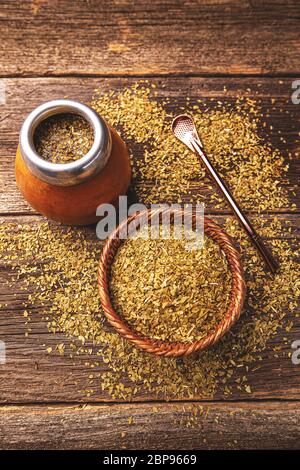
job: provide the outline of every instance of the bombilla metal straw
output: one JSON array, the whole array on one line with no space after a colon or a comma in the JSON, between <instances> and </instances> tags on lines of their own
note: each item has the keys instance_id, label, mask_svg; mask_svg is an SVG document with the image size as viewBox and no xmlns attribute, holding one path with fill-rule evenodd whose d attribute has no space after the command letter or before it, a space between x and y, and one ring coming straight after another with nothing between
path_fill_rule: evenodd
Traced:
<instances>
[{"instance_id":1,"label":"bombilla metal straw","mask_svg":"<svg viewBox=\"0 0 300 470\"><path fill-rule=\"evenodd\" d=\"M231 207L245 231L259 252L261 256L272 273L274 273L279 269L279 265L254 228L246 216L242 211L232 194L205 154L202 143L199 137L192 119L186 115L178 115L173 121L172 126L172 130L175 136L191 150L196 153L197 153L209 174Z\"/></svg>"}]
</instances>

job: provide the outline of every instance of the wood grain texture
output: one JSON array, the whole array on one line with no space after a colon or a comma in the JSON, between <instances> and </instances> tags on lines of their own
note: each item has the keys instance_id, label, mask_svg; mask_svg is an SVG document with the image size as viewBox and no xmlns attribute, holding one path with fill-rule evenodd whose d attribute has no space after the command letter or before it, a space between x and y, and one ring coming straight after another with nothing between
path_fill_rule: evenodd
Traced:
<instances>
[{"instance_id":1,"label":"wood grain texture","mask_svg":"<svg viewBox=\"0 0 300 470\"><path fill-rule=\"evenodd\" d=\"M30 310L30 329L29 336L25 337L26 330L23 304L29 294L21 290L19 284L14 281L11 287L0 283L0 339L5 342L7 360L6 364L0 366L0 403L12 403L83 402L93 402L114 401L107 393L101 391L101 375L110 370L96 353L98 348L94 348L91 355L83 354L70 357L71 350L64 335L48 333L46 323L43 319L48 313L47 309L36 307ZM234 391L229 397L219 391L214 398L224 400L300 399L300 381L299 366L293 365L290 357L292 342L300 338L300 319L293 316L286 317L294 322L293 329L288 333L283 329L270 341L264 352L260 355L262 359L251 364L247 374L251 388L251 394L246 393L245 389L237 390L234 375L229 382ZM279 215L280 220L289 220L293 234L285 236L293 248L296 239L299 246L300 230L300 221L298 215ZM41 219L35 216L19 217L1 217L0 222L7 221L35 224ZM134 401L148 401L157 400L155 393L148 393L140 387ZM1 279L10 279L13 274L1 262L0 267ZM65 355L60 355L55 347L60 343L66 343ZM213 215L214 220L222 225L224 217ZM282 352L274 353L275 346L282 346ZM95 237L93 227L89 229L91 239ZM46 348L51 347L54 351L48 355ZM264 216L270 223L273 216ZM93 362L99 362L98 366L91 368ZM90 397L86 396L89 390L94 390ZM193 398L201 400L203 396L199 395ZM131 385L126 379L124 373L124 383ZM87 343L86 348L92 348L92 344ZM91 381L91 374L95 375Z\"/></svg>"},{"instance_id":2,"label":"wood grain texture","mask_svg":"<svg viewBox=\"0 0 300 470\"><path fill-rule=\"evenodd\" d=\"M286 155L289 166L287 181L283 183L290 191L291 197L291 203L296 203L300 200L299 185L300 166L299 162L300 148L299 140L300 122L300 105L294 105L291 100L292 86L292 79L230 78L206 78L157 78L151 79L151 83L157 85L158 100L162 100L167 97L171 98L170 111L178 112L184 103L186 97L190 97L192 102L201 99L206 100L209 104L210 99L232 102L239 95L261 100L264 113L270 115L267 119L269 127L261 133L266 138ZM20 127L27 114L39 104L47 100L67 97L90 103L95 88L104 92L110 90L121 90L137 81L136 79L124 79L42 78L32 79L3 79L1 83L5 93L5 103L0 106L0 129L2 140L0 148L0 178L2 186L0 193L0 214L19 213L33 213L16 188L14 174L14 161ZM195 184L194 193L211 194L211 190L207 187L199 189ZM136 158L141 158L141 149L132 147ZM290 206L280 209L281 212L290 211ZM284 137L287 143L283 145L279 138ZM292 159L288 159L288 152L292 153ZM150 187L154 183L150 181L146 183ZM272 105L271 99L277 100ZM210 211L213 206L207 206Z\"/></svg>"},{"instance_id":3,"label":"wood grain texture","mask_svg":"<svg viewBox=\"0 0 300 470\"><path fill-rule=\"evenodd\" d=\"M179 110L187 95L192 98L234 100L238 94L261 99L270 125L265 135L286 154L292 152L286 185L299 209L299 156L300 107L291 103L292 81L300 76L299 0L218 0L214 2L198 0L141 0L134 2L127 0L26 0L19 2L3 0L0 5L0 184L0 215L5 215L0 222L10 220L35 224L39 219L17 191L14 180L14 160L20 126L28 113L43 101L66 96L89 103L94 88L118 90L135 82L138 77L148 76L157 86L159 100L170 96L173 111ZM48 334L42 310L37 308L32 316L32 330L26 339L22 303L25 299L24 292L14 285L9 289L0 284L0 338L6 344L7 362L0 368L0 449L122 449L291 448L300 448L299 423L300 378L298 366L293 365L289 356L292 342L300 337L300 322L298 318L291 332L279 331L262 355L262 359L248 375L252 394L236 390L230 398L218 393L215 399L220 402L156 403L157 397L140 390L133 404L112 402L98 387L89 399L83 391L91 387L89 376L91 371L84 355L70 358L68 347L63 357L55 349L56 345L66 340L62 334ZM287 214L291 207L284 207L279 217L290 221L299 241L299 214ZM95 373L98 383L108 366L101 362ZM0 275L5 278L11 276L0 259ZM284 344L282 352L275 358L272 347ZM195 408L197 417L191 427L187 427ZM53 347L54 353L50 355L45 351L46 345ZM288 142L282 147L279 131ZM215 220L222 221L222 216L216 215ZM291 250L296 243L290 239ZM131 415L134 422L130 425L128 420ZM206 212L215 212L211 206Z\"/></svg>"},{"instance_id":4,"label":"wood grain texture","mask_svg":"<svg viewBox=\"0 0 300 470\"><path fill-rule=\"evenodd\" d=\"M0 52L1 76L55 75L88 74L92 75L169 74L213 74L217 73L254 74L300 73L299 54L300 49L298 4L297 0L255 1L221 0L214 2L195 0L186 1L168 0L140 1L120 0L81 0L74 2L70 0L26 0L18 3L5 0L1 2L0 13L1 28L0 38L1 48Z\"/></svg>"},{"instance_id":5,"label":"wood grain texture","mask_svg":"<svg viewBox=\"0 0 300 470\"><path fill-rule=\"evenodd\" d=\"M215 403L209 404L155 404L155 408L151 405L143 404L68 406L12 406L0 407L0 449L124 449L188 450L209 449L300 449L300 410L297 403L275 403L228 404ZM192 425L188 426L192 416L194 418ZM128 424L131 417L132 424Z\"/></svg>"}]
</instances>

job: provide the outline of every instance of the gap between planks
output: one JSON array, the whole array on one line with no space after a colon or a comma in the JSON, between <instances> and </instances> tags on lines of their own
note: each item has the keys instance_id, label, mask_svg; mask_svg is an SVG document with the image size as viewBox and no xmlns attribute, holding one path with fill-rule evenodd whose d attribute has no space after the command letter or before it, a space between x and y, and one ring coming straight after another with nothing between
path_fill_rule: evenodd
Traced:
<instances>
[{"instance_id":1,"label":"gap between planks","mask_svg":"<svg viewBox=\"0 0 300 470\"><path fill-rule=\"evenodd\" d=\"M6 408L46 408L49 406L67 408L71 408L75 407L82 408L87 406L92 407L109 407L130 406L134 408L138 406L173 405L177 405L190 407L194 405L205 405L209 407L216 405L227 405L232 407L238 405L242 406L255 405L279 405L281 404L288 405L300 404L300 399L296 398L265 398L261 399L257 398L233 399L228 398L224 399L219 398L211 400L196 398L190 400L177 398L173 398L169 400L158 399L154 399L134 401L119 401L115 398L114 401L75 401L57 401L51 400L43 402L38 401L34 402L27 401L21 402L0 402L0 411Z\"/></svg>"},{"instance_id":2,"label":"gap between planks","mask_svg":"<svg viewBox=\"0 0 300 470\"><path fill-rule=\"evenodd\" d=\"M300 68L299 71L290 72L288 73L284 72L272 73L221 73L211 72L191 73L174 72L148 73L109 73L105 74L101 73L76 73L72 72L68 73L54 73L34 74L27 73L9 74L0 74L0 79L39 79L62 78L89 78L93 79L97 78L102 79L116 79L120 78L145 79L154 78L152 79L167 78L219 78L230 79L249 78L264 79L268 78L273 79L281 79L300 78Z\"/></svg>"}]
</instances>

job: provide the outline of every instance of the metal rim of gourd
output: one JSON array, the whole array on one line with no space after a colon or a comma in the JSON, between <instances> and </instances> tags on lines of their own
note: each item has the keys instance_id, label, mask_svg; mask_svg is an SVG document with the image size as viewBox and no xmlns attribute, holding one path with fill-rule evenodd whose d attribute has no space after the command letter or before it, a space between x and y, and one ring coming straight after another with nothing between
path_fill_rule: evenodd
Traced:
<instances>
[{"instance_id":1,"label":"metal rim of gourd","mask_svg":"<svg viewBox=\"0 0 300 470\"><path fill-rule=\"evenodd\" d=\"M21 129L19 141L21 154L26 164L32 173L37 177L47 183L60 186L71 186L83 182L99 173L105 166L110 156L112 144L111 135L108 126L103 118L96 113L93 109L82 103L72 100L61 99L46 102L36 108L28 115L23 124ZM36 151L33 139L35 130L41 122L52 116L66 113L71 113L81 116L89 122L93 129L94 135L94 140L91 149L82 157L74 162L66 163L55 163L47 161L40 156Z\"/></svg>"}]
</instances>

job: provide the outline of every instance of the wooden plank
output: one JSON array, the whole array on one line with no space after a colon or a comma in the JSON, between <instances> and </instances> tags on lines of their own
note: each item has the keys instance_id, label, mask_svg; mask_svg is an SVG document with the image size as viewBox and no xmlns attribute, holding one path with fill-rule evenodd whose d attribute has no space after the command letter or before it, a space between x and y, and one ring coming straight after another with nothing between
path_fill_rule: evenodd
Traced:
<instances>
[{"instance_id":1,"label":"wooden plank","mask_svg":"<svg viewBox=\"0 0 300 470\"><path fill-rule=\"evenodd\" d=\"M300 411L298 403L266 402L264 403L237 403L225 404L221 403L203 404L158 404L153 405L143 404L109 406L105 405L69 406L10 406L0 407L0 449L56 449L94 449L98 450L117 449L187 450L208 449L300 449Z\"/></svg>"},{"instance_id":2,"label":"wooden plank","mask_svg":"<svg viewBox=\"0 0 300 470\"><path fill-rule=\"evenodd\" d=\"M170 110L174 112L179 111L188 95L191 99L191 104L199 99L204 99L209 103L211 99L231 102L235 100L238 95L261 99L264 112L269 113L268 124L273 127L263 131L263 135L270 140L273 145L279 147L286 157L290 151L293 159L287 161L290 167L285 185L291 194L291 204L299 202L299 176L300 172L299 157L300 153L299 136L300 127L299 120L300 105L294 105L291 100L292 86L292 79L280 80L276 79L244 78L226 79L214 78L182 78L150 79L157 87L158 99L162 100L168 97L171 99ZM14 178L14 158L18 140L18 134L22 123L27 114L36 106L44 101L67 96L71 98L86 102L90 102L95 88L100 88L104 92L110 90L120 90L136 82L136 79L117 79L50 78L46 79L5 79L1 81L2 87L5 91L5 102L0 108L0 128L2 139L0 150L0 178L2 182L0 193L0 214L17 213L33 213L21 196L16 188ZM195 185L194 194L210 195L211 191L208 187L200 188ZM141 149L135 148L129 143L134 152L136 158L141 158ZM282 211L289 211L291 207L289 203ZM283 145L279 138L284 137L287 143ZM151 187L153 182L149 181L147 186ZM272 104L270 99L275 99L276 103ZM226 84L227 91L223 91ZM210 204L209 209L214 208Z\"/></svg>"},{"instance_id":3,"label":"wooden plank","mask_svg":"<svg viewBox=\"0 0 300 470\"><path fill-rule=\"evenodd\" d=\"M53 1L39 0L17 2L1 1L0 17L1 23L0 41L2 45L0 53L1 76L52 75L89 74L93 75L168 74L228 74L262 74L299 73L299 18L296 13L299 6L297 0L283 0L256 2L223 0L216 2L199 1L179 2L175 0L133 2L129 0L115 1L80 0L75 2L68 0Z\"/></svg>"},{"instance_id":4,"label":"wooden plank","mask_svg":"<svg viewBox=\"0 0 300 470\"><path fill-rule=\"evenodd\" d=\"M30 328L29 337L24 337L27 330L25 323L23 302L27 300L28 293L21 290L18 282L13 282L10 288L3 284L0 285L0 339L6 343L6 364L0 365L0 403L67 402L85 402L114 401L107 393L101 391L102 376L111 369L97 354L97 350L89 342L85 347L93 349L92 354L82 354L70 356L71 350L64 335L59 333L55 335L48 332L44 318L48 315L47 309L38 307L30 308ZM300 339L300 319L288 314L287 319L293 320L294 325L291 331L280 330L269 342L262 354L254 353L256 357L261 356L260 360L249 365L249 371L240 373L237 375L247 375L251 391L250 395L244 388L238 390L234 380L238 377L234 374L228 383L232 388L232 395L226 395L220 388L214 398L232 400L241 399L245 400L282 399L300 399L300 383L299 366L292 364L291 357L293 341ZM293 234L287 236L287 240L292 237L299 239L300 217L291 215L287 216L281 215L280 220L290 220ZM134 399L136 401L157 400L157 394L147 392L141 385ZM21 223L37 223L38 217L16 217L2 218L0 222L11 220ZM1 263L1 279L10 279L12 273ZM65 355L60 355L55 347L60 343L66 343ZM131 385L124 372L122 381L127 385ZM215 220L222 224L223 217L214 215ZM198 394L194 399L208 399L202 394ZM49 346L54 350L50 355L46 350ZM282 351L274 352L276 347L281 347ZM264 216L268 220L272 221L272 216ZM93 238L93 227L89 231ZM97 367L90 367L98 361ZM90 390L94 390L91 395L87 396ZM94 377L91 381L91 373Z\"/></svg>"}]
</instances>

